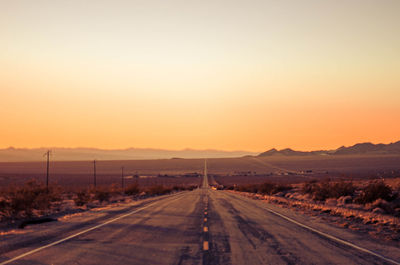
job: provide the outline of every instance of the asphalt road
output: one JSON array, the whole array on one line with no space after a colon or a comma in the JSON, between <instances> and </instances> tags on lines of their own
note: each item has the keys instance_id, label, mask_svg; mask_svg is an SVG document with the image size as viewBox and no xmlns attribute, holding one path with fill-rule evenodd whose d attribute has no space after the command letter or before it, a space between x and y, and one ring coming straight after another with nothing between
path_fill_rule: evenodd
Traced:
<instances>
[{"instance_id":1,"label":"asphalt road","mask_svg":"<svg viewBox=\"0 0 400 265\"><path fill-rule=\"evenodd\" d=\"M44 224L34 228L31 233L0 238L0 264L395 264L400 261L400 251L398 247L369 239L369 237L344 229L333 227L311 217L304 216L293 211L246 198L229 192L211 190L206 178L203 182L204 187L191 192L185 192L152 199L116 209L100 211L95 217L87 216L73 218L69 221Z\"/></svg>"}]
</instances>

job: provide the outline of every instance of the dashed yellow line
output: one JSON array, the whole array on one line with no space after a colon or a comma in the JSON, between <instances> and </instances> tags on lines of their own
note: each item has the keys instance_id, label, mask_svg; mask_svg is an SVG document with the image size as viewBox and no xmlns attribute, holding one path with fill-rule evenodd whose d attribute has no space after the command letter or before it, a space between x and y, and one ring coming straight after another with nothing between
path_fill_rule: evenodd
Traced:
<instances>
[{"instance_id":1,"label":"dashed yellow line","mask_svg":"<svg viewBox=\"0 0 400 265\"><path fill-rule=\"evenodd\" d=\"M203 250L208 251L209 249L209 245L208 241L204 241L203 244Z\"/></svg>"},{"instance_id":2,"label":"dashed yellow line","mask_svg":"<svg viewBox=\"0 0 400 265\"><path fill-rule=\"evenodd\" d=\"M207 218L204 218L204 222L207 222Z\"/></svg>"},{"instance_id":3,"label":"dashed yellow line","mask_svg":"<svg viewBox=\"0 0 400 265\"><path fill-rule=\"evenodd\" d=\"M208 232L208 227L205 226L203 229L204 232Z\"/></svg>"}]
</instances>

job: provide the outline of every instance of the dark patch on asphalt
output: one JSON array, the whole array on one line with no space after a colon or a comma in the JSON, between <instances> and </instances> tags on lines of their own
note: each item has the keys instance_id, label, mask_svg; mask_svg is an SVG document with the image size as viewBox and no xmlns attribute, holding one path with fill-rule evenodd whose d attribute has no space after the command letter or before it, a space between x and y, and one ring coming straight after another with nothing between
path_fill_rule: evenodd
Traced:
<instances>
[{"instance_id":1,"label":"dark patch on asphalt","mask_svg":"<svg viewBox=\"0 0 400 265\"><path fill-rule=\"evenodd\" d=\"M191 257L189 253L190 251L190 247L188 246L183 247L180 251L180 256L177 264L180 265L185 264L187 260L191 259Z\"/></svg>"},{"instance_id":2,"label":"dark patch on asphalt","mask_svg":"<svg viewBox=\"0 0 400 265\"><path fill-rule=\"evenodd\" d=\"M202 232L198 230L201 226L202 222L201 216L202 218L203 202L203 196L201 196L197 203L193 212L189 214L191 220L194 220L187 229L183 233L184 237L187 238L184 242L188 244L200 244ZM186 246L181 248L178 255L178 260L175 264L181 265L186 264L199 264L201 259L201 245L195 252L190 246Z\"/></svg>"},{"instance_id":3,"label":"dark patch on asphalt","mask_svg":"<svg viewBox=\"0 0 400 265\"><path fill-rule=\"evenodd\" d=\"M221 199L222 204L234 218L236 221L239 229L246 238L255 250L266 243L269 248L272 248L279 257L287 264L299 264L299 259L292 253L285 251L274 236L266 231L256 223L249 220L244 219L240 214L233 206L233 205L224 199Z\"/></svg>"},{"instance_id":4,"label":"dark patch on asphalt","mask_svg":"<svg viewBox=\"0 0 400 265\"><path fill-rule=\"evenodd\" d=\"M38 218L22 221L18 227L18 228L23 229L27 226L29 225L40 224L48 222L53 222L58 220L55 218L48 217L44 217L42 218Z\"/></svg>"},{"instance_id":5,"label":"dark patch on asphalt","mask_svg":"<svg viewBox=\"0 0 400 265\"><path fill-rule=\"evenodd\" d=\"M207 233L208 237L209 245L209 251L203 251L203 265L216 265L221 264L226 265L231 264L231 249L229 241L229 235L224 226L222 220L220 216L213 208L213 201L209 197L208 210L208 224L209 232Z\"/></svg>"}]
</instances>

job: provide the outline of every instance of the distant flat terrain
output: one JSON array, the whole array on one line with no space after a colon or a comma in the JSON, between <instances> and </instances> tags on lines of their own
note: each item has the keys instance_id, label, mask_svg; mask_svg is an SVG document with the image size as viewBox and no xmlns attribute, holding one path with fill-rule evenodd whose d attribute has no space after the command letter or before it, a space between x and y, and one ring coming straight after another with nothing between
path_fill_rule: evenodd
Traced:
<instances>
[{"instance_id":1,"label":"distant flat terrain","mask_svg":"<svg viewBox=\"0 0 400 265\"><path fill-rule=\"evenodd\" d=\"M400 176L400 155L343 155L339 156L317 155L315 156L288 156L252 157L208 159L209 174L226 178L258 182L270 180L275 181L301 182L312 179L327 178L380 178ZM120 183L122 165L127 176L156 177L160 175L167 176L162 178L163 183L167 184L171 181L166 179L176 176L181 177L173 181L189 184L198 183L198 178L194 175L203 173L204 159L161 159L159 160L128 160L106 161L98 160L96 164L97 170L98 183L106 185L113 183ZM93 172L93 161L51 161L50 166L50 183L56 183L62 185L84 186L92 184ZM22 183L29 179L35 178L40 181L45 181L46 163L42 162L6 162L0 163L0 186L5 186L12 183ZM135 179L127 178L127 184Z\"/></svg>"}]
</instances>

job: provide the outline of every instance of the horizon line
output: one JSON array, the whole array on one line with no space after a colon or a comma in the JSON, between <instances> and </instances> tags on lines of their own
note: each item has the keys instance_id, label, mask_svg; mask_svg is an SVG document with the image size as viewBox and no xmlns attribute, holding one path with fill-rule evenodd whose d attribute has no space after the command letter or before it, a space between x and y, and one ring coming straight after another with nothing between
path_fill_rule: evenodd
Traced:
<instances>
[{"instance_id":1,"label":"horizon line","mask_svg":"<svg viewBox=\"0 0 400 265\"><path fill-rule=\"evenodd\" d=\"M213 148L197 149L193 148L173 149L169 149L149 147L143 148L145 147L137 147L115 148L86 147L79 146L77 147L62 147L58 146L42 147L44 146L38 147L18 147L12 146L4 147L0 147L0 150L6 150L10 149L21 150L50 149L89 149L105 151L119 151L138 150L142 150L165 151L177 152L188 151L197 151L202 152L211 151L232 153L239 152L256 153L260 153L274 149L278 150L291 149L297 151L309 152L312 151L321 151L336 150L342 147L346 147L353 146L357 144L369 143L377 145L380 144L392 144L400 141L398 140L394 141L391 141L387 143L380 142L378 143L374 143L371 141L364 141L355 143L348 146L342 145L336 148L331 149L329 148L324 148L305 150L297 150L290 147L280 148L273 147L264 149L260 151L238 150L239 149L231 150L217 149Z\"/></svg>"}]
</instances>

